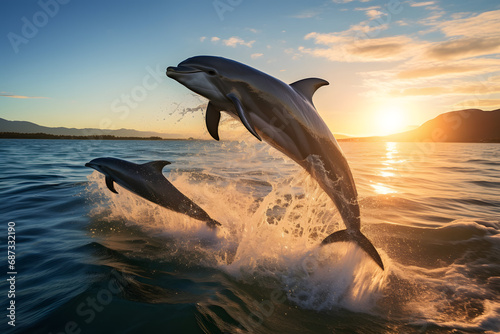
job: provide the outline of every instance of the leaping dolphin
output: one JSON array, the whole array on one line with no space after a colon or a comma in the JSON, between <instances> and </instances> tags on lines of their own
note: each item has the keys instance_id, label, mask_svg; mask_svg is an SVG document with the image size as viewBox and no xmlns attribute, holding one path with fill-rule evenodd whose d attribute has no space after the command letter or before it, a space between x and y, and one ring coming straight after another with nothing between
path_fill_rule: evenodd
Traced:
<instances>
[{"instance_id":1,"label":"leaping dolphin","mask_svg":"<svg viewBox=\"0 0 500 334\"><path fill-rule=\"evenodd\" d=\"M191 90L209 99L206 114L206 124L209 132L214 139L219 140L218 127L221 111L226 111L232 116L240 119L244 125L257 139L265 141L295 161L309 172L334 202L347 228L333 233L322 241L322 245L340 241L354 241L384 270L384 265L377 251L372 244L360 231L360 211L357 199L357 192L352 174L346 159L336 140L314 107L311 97L320 86L328 85L327 81L317 78L309 78L297 81L289 85L269 75L246 65L226 58L211 56L196 56L183 61L176 67L168 67L166 74Z\"/></svg>"},{"instance_id":2,"label":"leaping dolphin","mask_svg":"<svg viewBox=\"0 0 500 334\"><path fill-rule=\"evenodd\" d=\"M112 192L117 193L114 186L115 182L130 191L150 201L173 211L185 214L191 217L205 222L211 228L221 224L212 218L200 207L171 184L162 174L162 170L164 166L171 163L167 161L154 161L142 164L137 164L123 160L114 158L97 158L84 165L94 169L105 175L105 181L108 188Z\"/></svg>"}]
</instances>

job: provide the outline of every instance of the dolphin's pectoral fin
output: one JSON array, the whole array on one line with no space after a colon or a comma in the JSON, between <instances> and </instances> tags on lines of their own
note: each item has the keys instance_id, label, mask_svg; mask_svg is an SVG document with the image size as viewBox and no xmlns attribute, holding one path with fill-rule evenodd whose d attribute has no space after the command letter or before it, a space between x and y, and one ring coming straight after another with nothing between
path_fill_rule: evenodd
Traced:
<instances>
[{"instance_id":1,"label":"dolphin's pectoral fin","mask_svg":"<svg viewBox=\"0 0 500 334\"><path fill-rule=\"evenodd\" d=\"M366 236L365 236L359 231L350 232L346 230L341 230L335 232L331 234L322 241L321 246L335 242L347 242L351 241L356 243L379 265L382 270L384 270L384 266L380 256L375 248Z\"/></svg>"},{"instance_id":2,"label":"dolphin's pectoral fin","mask_svg":"<svg viewBox=\"0 0 500 334\"><path fill-rule=\"evenodd\" d=\"M249 132L253 134L258 140L262 141L262 140L255 130L252 124L251 124L247 115L243 109L240 101L233 93L229 93L227 96L233 103L236 109L238 115L240 119Z\"/></svg>"},{"instance_id":3,"label":"dolphin's pectoral fin","mask_svg":"<svg viewBox=\"0 0 500 334\"><path fill-rule=\"evenodd\" d=\"M118 194L119 193L115 190L114 186L114 182L113 180L110 176L106 176L105 179L106 184L109 190L114 193Z\"/></svg>"},{"instance_id":4,"label":"dolphin's pectoral fin","mask_svg":"<svg viewBox=\"0 0 500 334\"><path fill-rule=\"evenodd\" d=\"M143 166L149 166L161 173L164 166L171 164L169 161L160 160L158 161L154 161L148 162L143 164Z\"/></svg>"},{"instance_id":5,"label":"dolphin's pectoral fin","mask_svg":"<svg viewBox=\"0 0 500 334\"><path fill-rule=\"evenodd\" d=\"M312 97L317 89L321 87L322 86L327 85L330 83L327 81L322 79L316 78L307 78L295 82L289 85L293 88L293 89L306 98L312 105Z\"/></svg>"},{"instance_id":6,"label":"dolphin's pectoral fin","mask_svg":"<svg viewBox=\"0 0 500 334\"><path fill-rule=\"evenodd\" d=\"M207 106L206 115L206 125L208 130L210 134L215 140L219 141L218 128L221 115L220 110L219 108L215 106L212 102L209 102Z\"/></svg>"}]
</instances>

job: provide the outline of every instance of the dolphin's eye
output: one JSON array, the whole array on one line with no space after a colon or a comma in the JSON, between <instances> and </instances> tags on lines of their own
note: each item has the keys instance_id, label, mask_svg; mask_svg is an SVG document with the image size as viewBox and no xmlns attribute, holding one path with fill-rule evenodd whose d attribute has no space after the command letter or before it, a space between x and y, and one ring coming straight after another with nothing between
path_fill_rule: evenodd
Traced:
<instances>
[{"instance_id":1,"label":"dolphin's eye","mask_svg":"<svg viewBox=\"0 0 500 334\"><path fill-rule=\"evenodd\" d=\"M213 76L217 74L214 70L210 70L206 72L211 76Z\"/></svg>"}]
</instances>

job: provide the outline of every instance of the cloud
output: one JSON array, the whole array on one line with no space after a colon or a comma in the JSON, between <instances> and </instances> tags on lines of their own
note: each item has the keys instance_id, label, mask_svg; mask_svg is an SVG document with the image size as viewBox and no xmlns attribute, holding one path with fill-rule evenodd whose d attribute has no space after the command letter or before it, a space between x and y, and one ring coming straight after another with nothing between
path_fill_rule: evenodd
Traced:
<instances>
[{"instance_id":1,"label":"cloud","mask_svg":"<svg viewBox=\"0 0 500 334\"><path fill-rule=\"evenodd\" d=\"M390 81L394 83L398 80L402 80L406 83L412 79L416 84L420 84L425 80L427 84L429 80L442 79L446 79L469 76L493 74L500 70L500 63L497 59L479 58L474 58L462 60L448 61L436 61L420 60L418 61L414 58L412 58L402 64L392 69L366 72L362 74L367 78L373 79L377 78L386 81ZM486 80L482 79L484 81L491 81L491 78Z\"/></svg>"},{"instance_id":2,"label":"cloud","mask_svg":"<svg viewBox=\"0 0 500 334\"><path fill-rule=\"evenodd\" d=\"M456 15L452 15L452 19L438 23L438 19L442 16L441 12L432 17L426 19L419 23L433 26L432 28L424 33L440 30L449 39L441 42L428 43L427 49L423 52L422 57L429 60L439 60L443 61L447 60L462 59L474 57L491 55L500 53L500 10L495 10L472 15L474 16L465 17L469 13L459 13Z\"/></svg>"},{"instance_id":3,"label":"cloud","mask_svg":"<svg viewBox=\"0 0 500 334\"><path fill-rule=\"evenodd\" d=\"M375 19L381 17L383 15L387 15L387 14L378 10L373 9L365 12L366 15L371 19Z\"/></svg>"},{"instance_id":4,"label":"cloud","mask_svg":"<svg viewBox=\"0 0 500 334\"><path fill-rule=\"evenodd\" d=\"M304 37L305 40L314 39L315 44L329 45L330 44L344 42L346 41L346 37L342 35L339 33L331 33L327 34L314 32L311 32Z\"/></svg>"},{"instance_id":5,"label":"cloud","mask_svg":"<svg viewBox=\"0 0 500 334\"><path fill-rule=\"evenodd\" d=\"M468 12L461 12L457 13L453 13L451 14L451 18L455 20L464 18L465 17L470 15L470 13Z\"/></svg>"},{"instance_id":6,"label":"cloud","mask_svg":"<svg viewBox=\"0 0 500 334\"><path fill-rule=\"evenodd\" d=\"M452 94L462 94L466 95L470 94L477 95L486 95L500 93L500 85L490 82L483 82L479 83L472 83L466 84L452 88L451 91Z\"/></svg>"},{"instance_id":7,"label":"cloud","mask_svg":"<svg viewBox=\"0 0 500 334\"><path fill-rule=\"evenodd\" d=\"M354 36L358 39L362 39L375 38L380 32L389 29L389 23L380 23L377 21L368 21L366 22L362 22L359 24L351 26L350 29L342 33L344 35L349 35Z\"/></svg>"},{"instance_id":8,"label":"cloud","mask_svg":"<svg viewBox=\"0 0 500 334\"><path fill-rule=\"evenodd\" d=\"M404 61L384 70L360 73L363 77L363 84L366 88L364 95L374 97L401 98L451 96L461 96L468 104L475 97L481 96L480 104L491 106L497 102L494 98L500 94L500 76L480 82L470 82L474 76L488 76L500 70L500 63L498 57L491 56L500 54L500 10L476 14L464 13L448 16L447 20L442 19L448 14L438 7L434 0L409 3L414 7L424 8L431 11L425 20L409 23L425 25L428 30L419 34L378 37L389 28L390 16L378 13L384 11L376 6L360 6L354 10L363 11L373 19L350 26L346 31L326 33L312 32L304 36L305 41L312 41L315 45L301 46L297 49L300 53L339 62L383 62ZM444 33L444 38L440 41L432 40L425 41L422 36L431 31ZM400 20L392 23L395 28L408 23Z\"/></svg>"},{"instance_id":9,"label":"cloud","mask_svg":"<svg viewBox=\"0 0 500 334\"><path fill-rule=\"evenodd\" d=\"M426 17L417 21L417 23L423 25L432 27L430 30L424 31L420 31L419 34L424 35L430 32L434 32L439 30L438 26L442 21L443 17L449 13L443 10L440 6L436 5L434 1L428 1L426 2L417 2L411 3L411 7L425 7L426 10L431 10L430 14Z\"/></svg>"},{"instance_id":10,"label":"cloud","mask_svg":"<svg viewBox=\"0 0 500 334\"><path fill-rule=\"evenodd\" d=\"M450 37L454 36L475 37L492 36L499 37L500 31L500 10L495 10L481 13L475 16L467 18L451 20L441 23L437 26L445 35Z\"/></svg>"},{"instance_id":11,"label":"cloud","mask_svg":"<svg viewBox=\"0 0 500 334\"><path fill-rule=\"evenodd\" d=\"M484 73L490 72L492 69L489 64L459 63L452 64L430 63L423 66L416 66L410 69L402 70L396 74L396 79L413 79L435 77L468 75Z\"/></svg>"},{"instance_id":12,"label":"cloud","mask_svg":"<svg viewBox=\"0 0 500 334\"><path fill-rule=\"evenodd\" d=\"M365 57L349 57L350 54L354 54L367 53L364 51L374 51L374 46L378 46L379 51L375 55L374 60L379 62L381 53L383 48L391 47L393 51L396 45L381 45L392 39L391 43L402 36L385 37L387 40L377 37L381 32L388 29L391 19L387 12L380 11L381 6L372 6L370 7L361 7L355 8L355 10L364 11L370 19L350 26L349 29L339 32L325 33L311 32L304 37L305 40L313 39L315 44L323 45L327 45L330 49L320 48L311 48L301 47L300 50L305 53L328 58L335 61L373 61L371 60L365 60ZM378 19L382 16L388 16L386 20ZM411 41L411 38L405 38L405 42ZM339 58L339 52L344 56Z\"/></svg>"},{"instance_id":13,"label":"cloud","mask_svg":"<svg viewBox=\"0 0 500 334\"><path fill-rule=\"evenodd\" d=\"M331 0L335 3L338 4L342 4L349 3L353 1L356 1L354 0ZM357 0L363 3L365 3L370 1L372 0Z\"/></svg>"},{"instance_id":14,"label":"cloud","mask_svg":"<svg viewBox=\"0 0 500 334\"><path fill-rule=\"evenodd\" d=\"M285 53L292 56L292 60L296 60L301 58L303 55L302 53L298 53L295 49L291 48L288 48L284 50Z\"/></svg>"},{"instance_id":15,"label":"cloud","mask_svg":"<svg viewBox=\"0 0 500 334\"><path fill-rule=\"evenodd\" d=\"M37 97L17 95L4 93L1 93L0 96L2 97L6 97L20 99L48 99L48 97Z\"/></svg>"},{"instance_id":16,"label":"cloud","mask_svg":"<svg viewBox=\"0 0 500 334\"><path fill-rule=\"evenodd\" d=\"M311 18L315 17L322 13L322 11L318 9L308 9L303 11L298 14L292 16L292 18L304 19Z\"/></svg>"},{"instance_id":17,"label":"cloud","mask_svg":"<svg viewBox=\"0 0 500 334\"><path fill-rule=\"evenodd\" d=\"M459 96L464 97L461 106L494 107L500 105L498 98L500 91L500 64L498 56L500 52L500 10L491 11L477 14L465 13L450 15L438 7L433 0L410 3L413 7L421 7L432 11L427 18L415 23L427 26L427 30L411 35L367 39L354 43L349 40L346 32L326 34L310 33L306 37L321 45L329 46L321 50L317 48L305 49L301 52L307 52L333 60L344 57L344 61L383 61L404 60L404 62L383 70L359 73L363 78L363 83L366 88L364 95L369 97L404 98L420 97ZM426 41L421 37L429 32L441 32L444 36L441 41L431 40ZM366 26L364 21L357 26ZM352 36L354 25L349 30ZM405 24L397 20L396 25ZM447 21L442 18L449 15ZM496 76L483 79L492 75ZM361 9L373 9L369 7Z\"/></svg>"},{"instance_id":18,"label":"cloud","mask_svg":"<svg viewBox=\"0 0 500 334\"><path fill-rule=\"evenodd\" d=\"M409 5L412 7L421 7L426 6L433 5L436 3L433 1L428 1L426 2L414 2Z\"/></svg>"},{"instance_id":19,"label":"cloud","mask_svg":"<svg viewBox=\"0 0 500 334\"><path fill-rule=\"evenodd\" d=\"M365 90L364 96L380 98L402 98L425 97L460 96L478 99L479 96L493 98L497 97L500 92L500 75L489 76L493 73L500 71L500 63L495 59L485 59L481 58L462 61L440 62L405 62L405 68L400 67L395 69L384 71L375 71L362 73Z\"/></svg>"},{"instance_id":20,"label":"cloud","mask_svg":"<svg viewBox=\"0 0 500 334\"><path fill-rule=\"evenodd\" d=\"M394 37L389 37L385 38L381 38L372 40L364 40L357 43L349 48L349 52L353 55L358 56L365 59L388 60L392 60L394 56L401 54L404 49L406 43L409 39L404 37L400 38Z\"/></svg>"},{"instance_id":21,"label":"cloud","mask_svg":"<svg viewBox=\"0 0 500 334\"><path fill-rule=\"evenodd\" d=\"M383 15L387 15L387 13L379 10L382 7L378 6L373 6L369 7L361 8L356 8L353 10L360 11L364 11L365 13L369 18L371 20L377 19Z\"/></svg>"},{"instance_id":22,"label":"cloud","mask_svg":"<svg viewBox=\"0 0 500 334\"><path fill-rule=\"evenodd\" d=\"M339 32L325 33L311 32L304 37L305 40L313 39L315 44L326 45L338 47L338 45L332 45L338 43L345 45L352 44L363 40L376 39L376 36L382 31L387 30L389 26L388 22L380 23L380 20L369 20L358 23L360 24L351 25L347 30Z\"/></svg>"},{"instance_id":23,"label":"cloud","mask_svg":"<svg viewBox=\"0 0 500 334\"><path fill-rule=\"evenodd\" d=\"M321 44L331 46L328 48L309 48L299 47L299 51L317 57L323 57L332 61L355 62L367 62L390 61L405 59L415 46L411 38L404 36L398 36L368 39L358 39L335 34L328 34L310 33L304 38L309 39L314 39L316 44Z\"/></svg>"},{"instance_id":24,"label":"cloud","mask_svg":"<svg viewBox=\"0 0 500 334\"><path fill-rule=\"evenodd\" d=\"M421 31L419 32L422 36L430 32L435 32L433 31L439 30L438 26L441 22L442 17L446 15L446 12L442 10L438 7L436 7L430 14L429 16L425 18L418 21L418 24L429 26L432 28L426 31Z\"/></svg>"},{"instance_id":25,"label":"cloud","mask_svg":"<svg viewBox=\"0 0 500 334\"><path fill-rule=\"evenodd\" d=\"M500 64L497 59L478 58L460 61L434 62L409 60L394 69L382 70L361 73L365 90L364 96L380 98L408 98L422 96L434 97L446 95L466 96L473 97L490 95L495 98L495 94L500 94L500 78L498 74L490 76L496 72L500 71Z\"/></svg>"},{"instance_id":26,"label":"cloud","mask_svg":"<svg viewBox=\"0 0 500 334\"><path fill-rule=\"evenodd\" d=\"M454 105L463 108L478 108L482 107L495 108L499 108L500 106L500 99L472 99L468 100L465 100L460 102Z\"/></svg>"},{"instance_id":27,"label":"cloud","mask_svg":"<svg viewBox=\"0 0 500 334\"><path fill-rule=\"evenodd\" d=\"M500 36L498 37L472 38L468 37L444 42L436 43L429 47L423 56L429 59L436 60L441 60L460 59L480 56L500 53Z\"/></svg>"},{"instance_id":28,"label":"cloud","mask_svg":"<svg viewBox=\"0 0 500 334\"><path fill-rule=\"evenodd\" d=\"M242 39L236 36L232 36L234 37L230 37L229 39L223 40L224 45L231 47L235 47L239 45L241 45L246 46L251 48L252 46L255 42L255 40L250 41L246 42Z\"/></svg>"},{"instance_id":29,"label":"cloud","mask_svg":"<svg viewBox=\"0 0 500 334\"><path fill-rule=\"evenodd\" d=\"M202 36L201 38L200 36L200 41L203 42L205 41L206 37L207 36Z\"/></svg>"},{"instance_id":30,"label":"cloud","mask_svg":"<svg viewBox=\"0 0 500 334\"><path fill-rule=\"evenodd\" d=\"M367 11L369 10L380 9L381 7L377 5L376 6L364 7L358 7L353 10L357 11Z\"/></svg>"},{"instance_id":31,"label":"cloud","mask_svg":"<svg viewBox=\"0 0 500 334\"><path fill-rule=\"evenodd\" d=\"M403 89L395 89L390 92L391 95L396 97L419 96L430 96L453 95L486 95L500 93L500 85L490 82L482 82L480 83L461 83L461 84L449 87L440 86L428 87L414 87Z\"/></svg>"},{"instance_id":32,"label":"cloud","mask_svg":"<svg viewBox=\"0 0 500 334\"><path fill-rule=\"evenodd\" d=\"M253 59L256 59L263 56L263 53L254 53L253 55L252 53L250 57Z\"/></svg>"},{"instance_id":33,"label":"cloud","mask_svg":"<svg viewBox=\"0 0 500 334\"><path fill-rule=\"evenodd\" d=\"M221 38L215 36L211 38L211 41L214 42L218 42L220 39Z\"/></svg>"},{"instance_id":34,"label":"cloud","mask_svg":"<svg viewBox=\"0 0 500 334\"><path fill-rule=\"evenodd\" d=\"M419 88L396 89L395 89L390 92L390 95L397 97L408 96L412 96L433 95L440 95L448 93L448 89L444 87L421 87Z\"/></svg>"}]
</instances>

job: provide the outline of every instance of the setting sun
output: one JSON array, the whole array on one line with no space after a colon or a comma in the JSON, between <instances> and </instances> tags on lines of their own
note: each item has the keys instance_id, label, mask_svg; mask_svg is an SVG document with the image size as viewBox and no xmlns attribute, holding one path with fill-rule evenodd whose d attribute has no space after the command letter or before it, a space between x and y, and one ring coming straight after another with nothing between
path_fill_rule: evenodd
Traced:
<instances>
[{"instance_id":1,"label":"setting sun","mask_svg":"<svg viewBox=\"0 0 500 334\"><path fill-rule=\"evenodd\" d=\"M393 107L383 108L377 115L377 119L378 121L377 128L381 135L387 135L403 131L406 125L405 124L404 110L396 106L391 106Z\"/></svg>"}]
</instances>

